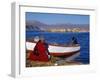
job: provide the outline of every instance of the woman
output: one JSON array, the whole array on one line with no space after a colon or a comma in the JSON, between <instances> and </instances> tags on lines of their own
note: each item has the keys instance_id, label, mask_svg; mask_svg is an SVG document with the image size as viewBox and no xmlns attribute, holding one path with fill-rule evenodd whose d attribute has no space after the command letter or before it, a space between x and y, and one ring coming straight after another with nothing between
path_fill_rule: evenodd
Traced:
<instances>
[{"instance_id":1,"label":"woman","mask_svg":"<svg viewBox=\"0 0 100 80\"><path fill-rule=\"evenodd\" d=\"M37 61L44 61L45 62L50 60L50 54L48 50L48 45L49 44L45 43L43 36L37 43L35 47L34 48L34 49L29 58L32 60Z\"/></svg>"}]
</instances>

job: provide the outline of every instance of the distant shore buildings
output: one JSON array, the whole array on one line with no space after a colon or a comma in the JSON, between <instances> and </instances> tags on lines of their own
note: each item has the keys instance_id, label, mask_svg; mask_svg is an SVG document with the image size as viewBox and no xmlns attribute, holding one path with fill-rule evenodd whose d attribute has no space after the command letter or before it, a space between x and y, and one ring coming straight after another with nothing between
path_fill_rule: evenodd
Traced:
<instances>
[{"instance_id":1,"label":"distant shore buildings","mask_svg":"<svg viewBox=\"0 0 100 80\"><path fill-rule=\"evenodd\" d=\"M89 30L77 28L66 28L68 29L63 28L59 29L55 28L51 29L49 29L46 31L51 32L89 32Z\"/></svg>"}]
</instances>

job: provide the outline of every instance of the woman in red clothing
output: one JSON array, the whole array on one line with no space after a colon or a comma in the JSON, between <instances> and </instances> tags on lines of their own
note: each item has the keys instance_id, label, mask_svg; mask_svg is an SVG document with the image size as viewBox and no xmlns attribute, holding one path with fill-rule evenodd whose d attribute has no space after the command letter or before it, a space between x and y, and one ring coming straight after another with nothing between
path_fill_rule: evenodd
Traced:
<instances>
[{"instance_id":1,"label":"woman in red clothing","mask_svg":"<svg viewBox=\"0 0 100 80\"><path fill-rule=\"evenodd\" d=\"M48 44L46 44L43 37L42 37L37 43L35 47L34 48L34 49L29 58L32 60L37 61L44 61L45 62L50 60L50 54L48 50Z\"/></svg>"}]
</instances>

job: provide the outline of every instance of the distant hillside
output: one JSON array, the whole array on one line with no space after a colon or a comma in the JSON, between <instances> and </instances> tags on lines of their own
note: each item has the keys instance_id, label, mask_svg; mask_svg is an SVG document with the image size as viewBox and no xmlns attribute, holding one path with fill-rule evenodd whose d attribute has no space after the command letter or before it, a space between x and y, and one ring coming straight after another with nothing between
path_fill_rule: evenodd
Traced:
<instances>
[{"instance_id":1,"label":"distant hillside","mask_svg":"<svg viewBox=\"0 0 100 80\"><path fill-rule=\"evenodd\" d=\"M71 29L75 28L79 28L80 30L89 31L89 24L73 24L69 23L63 24L53 24L49 25L38 21L26 21L26 30L30 31L34 31L32 30L37 31L45 31L49 29L69 29L67 28Z\"/></svg>"},{"instance_id":2,"label":"distant hillside","mask_svg":"<svg viewBox=\"0 0 100 80\"><path fill-rule=\"evenodd\" d=\"M47 26L47 25L38 21L26 21L26 30L30 31L28 30L33 31L31 30L38 31L42 31L41 25L42 26Z\"/></svg>"}]
</instances>

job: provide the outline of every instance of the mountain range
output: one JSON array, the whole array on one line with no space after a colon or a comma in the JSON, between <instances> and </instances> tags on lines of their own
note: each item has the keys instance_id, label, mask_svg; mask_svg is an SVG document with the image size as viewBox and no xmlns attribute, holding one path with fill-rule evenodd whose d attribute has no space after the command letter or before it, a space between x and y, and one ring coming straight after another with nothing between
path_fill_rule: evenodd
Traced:
<instances>
[{"instance_id":1,"label":"mountain range","mask_svg":"<svg viewBox=\"0 0 100 80\"><path fill-rule=\"evenodd\" d=\"M49 29L68 29L79 28L80 30L84 30L89 31L89 24L76 24L66 23L62 24L64 23L60 24L46 24L42 22L33 20L34 21L26 21L26 30L29 31L45 31Z\"/></svg>"}]
</instances>

